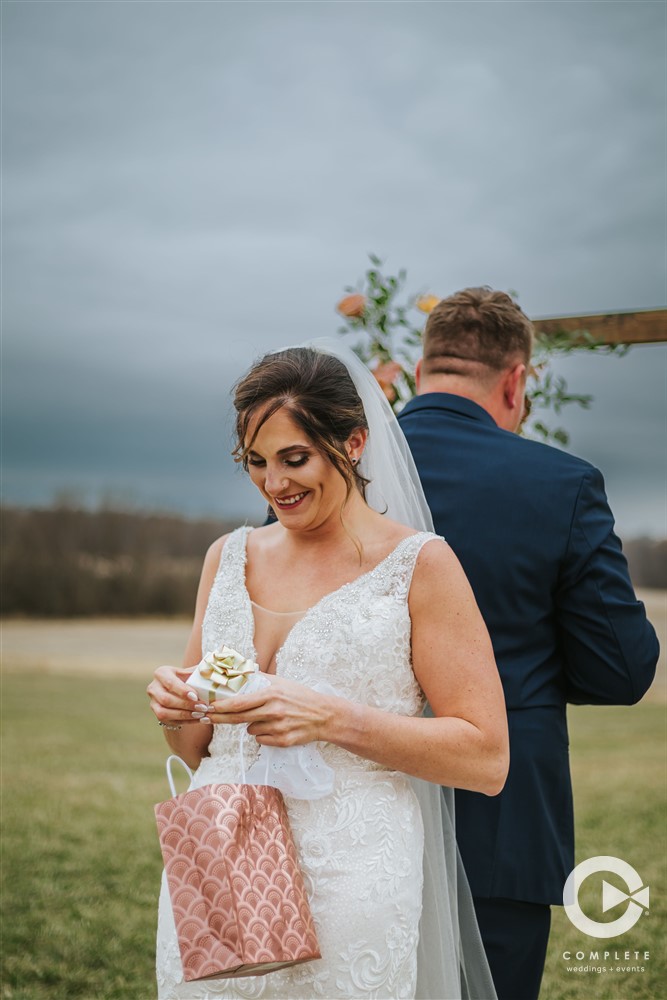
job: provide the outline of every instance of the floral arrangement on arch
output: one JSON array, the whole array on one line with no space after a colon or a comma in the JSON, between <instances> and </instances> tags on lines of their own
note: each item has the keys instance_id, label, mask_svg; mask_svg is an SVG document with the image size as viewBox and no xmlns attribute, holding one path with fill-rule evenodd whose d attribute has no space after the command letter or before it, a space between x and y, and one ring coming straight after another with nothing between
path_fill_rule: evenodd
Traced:
<instances>
[{"instance_id":1,"label":"floral arrangement on arch","mask_svg":"<svg viewBox=\"0 0 667 1000\"><path fill-rule=\"evenodd\" d=\"M338 330L342 334L363 334L352 348L373 372L394 410L398 412L416 393L414 370L420 354L425 318L442 298L433 294L408 294L404 291L408 273L402 268L395 276L382 273L383 261L374 254L369 254L370 266L356 288L346 287L347 294L337 303L336 309L346 324ZM567 446L570 437L562 427L549 428L544 419L544 411L551 410L558 415L566 404L575 404L588 409L593 399L592 395L569 393L565 379L553 372L550 364L554 357L583 350L622 354L628 350L626 345L610 345L597 341L584 331L574 343L565 333L546 335L537 330L526 394L526 414L520 433L545 441ZM517 293L511 289L508 293L517 301Z\"/></svg>"}]
</instances>

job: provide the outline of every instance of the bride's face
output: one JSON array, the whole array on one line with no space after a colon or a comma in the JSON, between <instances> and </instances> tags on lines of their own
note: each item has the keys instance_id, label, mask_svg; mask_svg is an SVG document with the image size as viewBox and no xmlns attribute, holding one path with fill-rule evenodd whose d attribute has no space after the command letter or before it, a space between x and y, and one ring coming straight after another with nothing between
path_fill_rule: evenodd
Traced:
<instances>
[{"instance_id":1,"label":"bride's face","mask_svg":"<svg viewBox=\"0 0 667 1000\"><path fill-rule=\"evenodd\" d=\"M282 407L266 420L260 429L247 456L249 474L253 482L273 509L281 523L290 528L299 529L316 527L332 516L337 517L347 498L347 488L344 478L293 419L286 408ZM249 421L248 440L252 441L255 428L259 420L259 415ZM353 447L348 441L348 452Z\"/></svg>"}]
</instances>

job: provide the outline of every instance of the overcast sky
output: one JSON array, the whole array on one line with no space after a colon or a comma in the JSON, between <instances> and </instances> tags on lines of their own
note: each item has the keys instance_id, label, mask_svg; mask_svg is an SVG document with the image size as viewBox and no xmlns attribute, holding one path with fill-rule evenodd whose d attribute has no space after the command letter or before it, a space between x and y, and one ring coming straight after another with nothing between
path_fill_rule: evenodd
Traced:
<instances>
[{"instance_id":1,"label":"overcast sky","mask_svg":"<svg viewBox=\"0 0 667 1000\"><path fill-rule=\"evenodd\" d=\"M270 348L336 332L335 301L365 271L368 250L381 255L392 272L407 267L410 289L444 295L469 284L518 289L523 308L533 317L666 306L665 2L278 2L39 2L3 0L3 499L42 504L68 488L92 504L104 495L138 504L242 519L261 510L230 458L229 387L255 356ZM665 534L667 346L637 347L625 358L578 357L563 365L572 388L595 393L594 409L567 414L572 450L602 467L622 535Z\"/></svg>"}]
</instances>

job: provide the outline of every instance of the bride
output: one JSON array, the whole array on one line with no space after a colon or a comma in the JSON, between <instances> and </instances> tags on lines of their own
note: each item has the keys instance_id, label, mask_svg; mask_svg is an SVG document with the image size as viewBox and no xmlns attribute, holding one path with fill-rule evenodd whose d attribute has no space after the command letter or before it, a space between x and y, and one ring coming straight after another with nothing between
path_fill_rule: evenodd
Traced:
<instances>
[{"instance_id":1,"label":"bride","mask_svg":"<svg viewBox=\"0 0 667 1000\"><path fill-rule=\"evenodd\" d=\"M474 997L495 997L462 871L457 865L450 804L441 810L440 784L496 795L503 786L508 766L508 745L503 697L489 637L461 567L446 543L429 531L430 518L406 443L388 404L371 375L350 351L324 342L267 355L236 385L237 456L278 519L260 529L241 528L213 543L206 557L183 671L162 665L148 688L151 706L172 750L197 770L192 787L238 780L239 741L247 725L242 751L250 765L264 746L288 747L318 741L323 757L336 774L333 793L317 801L285 799L317 930L322 959L261 976L184 983L168 892L163 878L158 927L157 972L160 998ZM258 693L200 706L185 679L204 654L226 644L259 663L272 682Z\"/></svg>"}]
</instances>

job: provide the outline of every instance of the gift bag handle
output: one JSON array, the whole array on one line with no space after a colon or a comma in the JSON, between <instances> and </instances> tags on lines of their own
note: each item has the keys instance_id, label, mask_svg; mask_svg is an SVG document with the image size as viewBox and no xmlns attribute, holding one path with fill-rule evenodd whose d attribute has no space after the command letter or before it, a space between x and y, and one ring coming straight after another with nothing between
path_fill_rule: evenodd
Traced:
<instances>
[{"instance_id":1,"label":"gift bag handle","mask_svg":"<svg viewBox=\"0 0 667 1000\"><path fill-rule=\"evenodd\" d=\"M245 740L247 733L247 725L243 725L240 727L239 746L239 760L240 784L246 784L246 775L244 751Z\"/></svg>"},{"instance_id":2,"label":"gift bag handle","mask_svg":"<svg viewBox=\"0 0 667 1000\"><path fill-rule=\"evenodd\" d=\"M246 737L248 734L247 725L240 726L241 732L239 740L239 760L240 784L247 784L246 776L245 759L244 750ZM264 784L269 784L270 753L266 752L268 748L260 748L260 752L264 749L265 763L265 769Z\"/></svg>"},{"instance_id":3,"label":"gift bag handle","mask_svg":"<svg viewBox=\"0 0 667 1000\"><path fill-rule=\"evenodd\" d=\"M166 771L170 789L173 797L176 797L177 793L175 787L171 766L173 761L177 761L183 768L189 776L190 781L192 781L193 773L187 764L179 756L172 754L167 758L166 765Z\"/></svg>"},{"instance_id":4,"label":"gift bag handle","mask_svg":"<svg viewBox=\"0 0 667 1000\"><path fill-rule=\"evenodd\" d=\"M175 787L172 771L172 762L176 761L180 764L187 774L191 783L193 776L193 772L181 757L172 753L166 760L166 767L167 777L172 797L176 797L177 793ZM244 752L244 747L247 730L247 726L242 726L239 742L239 760L240 784L246 784L246 774ZM266 759L266 770L264 783L268 784L270 761L270 755L265 753Z\"/></svg>"}]
</instances>

